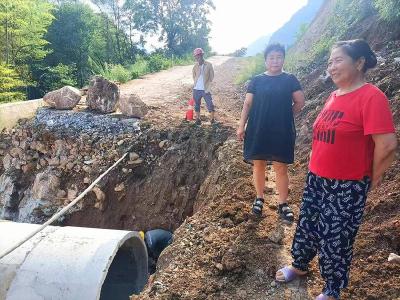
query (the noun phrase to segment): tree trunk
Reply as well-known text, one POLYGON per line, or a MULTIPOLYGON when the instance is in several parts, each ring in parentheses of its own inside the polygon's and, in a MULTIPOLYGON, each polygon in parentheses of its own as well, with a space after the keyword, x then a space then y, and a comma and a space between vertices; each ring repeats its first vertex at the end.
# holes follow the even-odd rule
POLYGON ((9 63, 9 40, 8 23, 8 8, 7 4, 5 5, 6 9, 6 15, 5 30, 6 44, 5 42, 6 47, 5 51, 6 53, 5 62, 6 60, 6 65, 10 64, 9 63))

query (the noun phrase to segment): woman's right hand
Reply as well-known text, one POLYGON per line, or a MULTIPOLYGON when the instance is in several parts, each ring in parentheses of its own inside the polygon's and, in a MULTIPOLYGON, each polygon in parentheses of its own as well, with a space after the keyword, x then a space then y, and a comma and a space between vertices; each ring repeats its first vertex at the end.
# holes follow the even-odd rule
POLYGON ((251 93, 247 93, 246 96, 243 106, 242 113, 241 111, 241 116, 238 126, 239 124, 236 134, 237 134, 237 138, 239 141, 243 141, 244 140, 245 132, 245 125, 248 119, 249 112, 251 108, 253 99, 253 94, 251 93))
POLYGON ((240 126, 237 130, 236 135, 237 133, 237 137, 239 141, 243 141, 244 139, 245 132, 244 128, 240 126))

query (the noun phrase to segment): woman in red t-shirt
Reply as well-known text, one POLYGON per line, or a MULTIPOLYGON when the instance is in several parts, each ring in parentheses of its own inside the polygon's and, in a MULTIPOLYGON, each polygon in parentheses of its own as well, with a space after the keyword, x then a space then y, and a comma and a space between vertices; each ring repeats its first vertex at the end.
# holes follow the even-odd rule
POLYGON ((347 286, 352 255, 352 247, 361 222, 368 191, 378 186, 384 173, 393 161, 397 142, 391 112, 387 98, 376 86, 365 82, 365 74, 367 70, 376 66, 377 58, 365 41, 357 40, 338 42, 333 47, 328 64, 328 72, 338 89, 331 94, 313 126, 313 136, 312 153, 297 227, 292 246, 293 264, 279 270, 276 275, 276 281, 287 282, 298 276, 307 273, 309 264, 318 252, 320 272, 325 282, 323 291, 316 300, 340 299, 340 290, 347 286))

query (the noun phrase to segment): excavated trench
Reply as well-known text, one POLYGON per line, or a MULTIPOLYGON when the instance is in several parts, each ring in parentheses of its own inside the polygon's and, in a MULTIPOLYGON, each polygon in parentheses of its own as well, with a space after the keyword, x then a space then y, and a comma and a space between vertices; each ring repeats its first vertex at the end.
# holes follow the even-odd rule
MULTIPOLYGON (((169 134, 172 139, 168 141, 169 147, 164 153, 159 153, 159 146, 150 146, 143 151, 150 155, 160 155, 149 165, 137 166, 128 177, 122 176, 122 167, 118 168, 107 178, 102 187, 105 197, 100 210, 94 206, 96 200, 94 194, 85 200, 84 206, 79 210, 69 215, 63 223, 69 226, 76 226, 143 231, 155 229, 164 229, 172 232, 180 226, 185 219, 193 214, 197 196, 202 185, 208 174, 211 167, 215 165, 217 149, 222 145, 229 135, 229 130, 225 128, 207 128, 189 127, 185 125, 169 134), (124 182, 126 189, 123 193, 115 191, 115 186, 120 184, 124 182)), ((130 254, 124 253, 115 258, 103 287, 101 299, 123 299, 127 295, 138 294, 141 290, 132 290, 132 278, 128 278, 136 271, 126 267, 130 254)), ((155 261, 151 261, 149 265, 149 272, 155 272, 155 261)), ((168 137, 168 132, 163 132, 161 138, 168 137)), ((143 152, 136 152, 143 157, 143 152)))
POLYGON ((216 151, 224 142, 230 134, 230 130, 224 127, 208 128, 184 125, 170 132, 152 133, 163 138, 168 136, 172 139, 167 141, 167 150, 160 153, 159 144, 151 142, 151 138, 148 137, 148 143, 142 151, 136 151, 141 156, 156 157, 150 164, 137 166, 127 177, 122 171, 123 167, 116 168, 106 179, 101 188, 105 195, 101 209, 95 208, 96 197, 93 193, 85 200, 83 208, 69 215, 63 224, 72 226, 96 227, 101 228, 146 231, 157 228, 173 231, 188 217, 192 215, 198 192, 216 158, 216 151), (115 187, 123 183, 125 187, 124 191, 116 191, 115 187))
MULTIPOLYGON (((134 120, 120 120, 103 116, 99 119, 96 115, 86 114, 73 114, 66 112, 46 111, 47 114, 39 112, 35 119, 22 121, 19 125, 10 131, 1 133, 2 140, 0 158, 3 162, 0 171, 0 218, 18 222, 42 223, 86 188, 100 174, 124 153, 129 152, 128 158, 119 165, 97 185, 96 192, 91 192, 56 225, 136 231, 146 231, 154 229, 164 229, 172 232, 180 226, 185 219, 193 214, 200 188, 217 161, 216 152, 232 134, 232 129, 221 125, 216 126, 204 125, 200 127, 185 122, 174 128, 158 128, 142 123, 140 131, 134 120), (104 124, 105 128, 99 128, 97 122, 104 124)), ((120 250, 114 258, 103 286, 101 299, 114 299, 118 293, 122 295, 135 294, 141 291, 132 288, 131 275, 135 273, 130 262, 132 254, 120 250)))
POLYGON ((146 231, 157 228, 173 231, 188 217, 192 215, 197 194, 215 159, 216 151, 232 133, 232 129, 221 125, 215 126, 204 125, 199 127, 189 123, 183 123, 174 128, 159 128, 144 123, 138 131, 138 124, 129 120, 120 120, 106 116, 99 117, 88 113, 81 114, 52 111, 38 113, 36 119, 21 122, 18 126, 8 132, 3 132, 0 157, 3 163, 0 170, 0 190, 3 194, 0 198, 0 218, 19 222, 42 223, 61 207, 70 202, 124 153, 129 152, 128 158, 121 162, 115 169, 99 182, 93 192, 89 193, 58 225, 146 231))

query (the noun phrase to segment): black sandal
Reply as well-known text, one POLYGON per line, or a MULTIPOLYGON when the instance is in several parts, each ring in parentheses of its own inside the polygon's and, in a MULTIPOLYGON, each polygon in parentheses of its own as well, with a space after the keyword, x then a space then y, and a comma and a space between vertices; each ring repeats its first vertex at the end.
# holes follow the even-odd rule
POLYGON ((262 211, 264 202, 264 199, 262 198, 256 198, 253 203, 252 207, 252 211, 255 215, 260 216, 262 215, 262 211))
POLYGON ((292 209, 287 205, 289 204, 285 203, 283 204, 279 204, 278 209, 278 213, 281 218, 285 221, 290 222, 290 223, 294 221, 294 215, 292 209))

